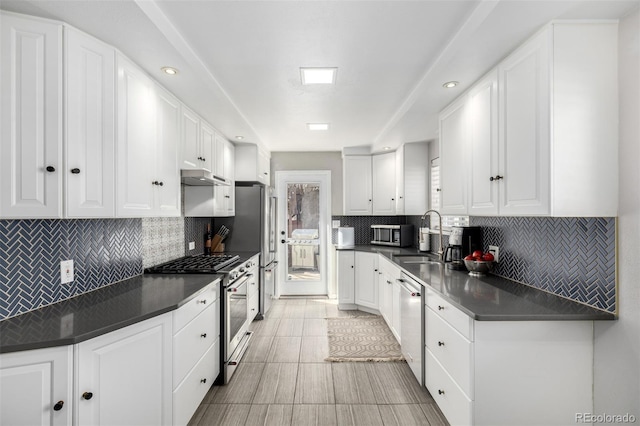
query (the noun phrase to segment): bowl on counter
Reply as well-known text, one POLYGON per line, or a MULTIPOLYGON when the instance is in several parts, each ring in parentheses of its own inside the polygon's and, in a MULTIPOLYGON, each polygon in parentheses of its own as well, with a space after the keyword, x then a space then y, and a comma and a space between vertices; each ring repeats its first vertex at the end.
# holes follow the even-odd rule
POLYGON ((487 261, 467 260, 463 260, 465 266, 469 272, 469 275, 476 276, 482 276, 487 274, 493 267, 494 261, 487 261))

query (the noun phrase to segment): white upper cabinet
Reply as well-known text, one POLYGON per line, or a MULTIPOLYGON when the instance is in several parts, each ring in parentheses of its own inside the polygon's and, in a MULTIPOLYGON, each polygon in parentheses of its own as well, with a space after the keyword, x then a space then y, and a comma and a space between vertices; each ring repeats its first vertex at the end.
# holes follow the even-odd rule
POLYGON ((182 106, 182 116, 181 143, 182 147, 181 168, 184 169, 199 169, 203 168, 203 163, 200 142, 200 119, 197 114, 185 106, 182 106))
POLYGON ((549 214, 549 199, 550 167, 549 146, 550 95, 549 64, 550 31, 545 31, 521 47, 498 66, 499 78, 499 145, 501 154, 499 175, 500 179, 496 182, 500 188, 500 214, 505 215, 538 215, 549 214))
POLYGON ((0 65, 1 119, 0 174, 0 218, 61 218, 63 214, 62 187, 63 166, 62 155, 63 79, 62 24, 1 12, 0 17, 0 65))
POLYGON ((155 152, 155 176, 159 181, 159 185, 154 185, 155 197, 155 211, 158 216, 180 216, 181 210, 181 186, 178 162, 180 150, 180 142, 181 104, 172 94, 160 87, 156 87, 156 98, 157 140, 155 152))
POLYGON ((452 215, 467 215, 467 152, 469 142, 468 113, 466 97, 461 97, 445 109, 440 115, 439 121, 440 147, 440 181, 441 213, 452 215))
POLYGON ((493 70, 479 81, 469 92, 470 126, 470 145, 469 152, 470 156, 469 179, 469 215, 498 215, 498 189, 500 177, 499 173, 498 154, 498 70, 493 70))
POLYGON ((524 216, 531 215, 606 217, 617 215, 618 195, 618 156, 617 24, 609 21, 558 22, 548 25, 521 46, 470 89, 468 93, 447 107, 440 116, 442 212, 448 214, 524 216))
POLYGON ((397 189, 396 198, 396 214, 401 215, 422 215, 428 208, 429 168, 429 163, 428 142, 417 142, 402 145, 396 152, 396 185, 397 189))
POLYGON ((64 167, 61 171, 64 175, 65 187, 66 217, 73 218, 115 217, 115 49, 71 27, 65 27, 65 141, 66 145, 64 167))
POLYGON ((213 127, 203 120, 200 120, 200 149, 202 165, 202 168, 211 172, 215 173, 216 152, 215 147, 215 138, 216 134, 213 127))
POLYGON ((155 164, 156 118, 155 86, 153 81, 140 69, 128 59, 122 55, 118 55, 118 105, 117 183, 118 192, 117 213, 119 217, 128 217, 149 216, 153 215, 154 205, 154 190, 158 181, 154 175, 155 164))
POLYGON ((235 153, 235 147, 231 142, 227 141, 220 136, 216 134, 216 159, 220 154, 220 165, 223 167, 215 174, 224 179, 231 184, 227 186, 219 185, 214 186, 214 216, 219 217, 235 216, 235 196, 234 173, 235 161, 234 163, 235 153))
POLYGON ((373 211, 372 178, 372 160, 370 155, 363 156, 343 156, 343 202, 345 215, 371 215, 373 211))
POLYGON ((396 215, 396 155, 394 151, 389 153, 374 155, 372 157, 372 206, 372 211, 373 215, 396 215))
POLYGON ((235 181, 246 182, 258 182, 266 185, 270 185, 270 158, 269 153, 263 150, 254 144, 239 144, 235 146, 235 181))

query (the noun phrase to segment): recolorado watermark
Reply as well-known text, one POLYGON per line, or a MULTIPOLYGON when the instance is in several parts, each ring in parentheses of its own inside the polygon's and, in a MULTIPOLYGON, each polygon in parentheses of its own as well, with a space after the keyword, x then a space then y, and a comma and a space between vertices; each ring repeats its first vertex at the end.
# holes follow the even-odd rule
POLYGON ((630 423, 636 423, 637 418, 633 415, 628 413, 624 414, 610 414, 576 413, 575 418, 575 422, 578 423, 615 424, 630 423))

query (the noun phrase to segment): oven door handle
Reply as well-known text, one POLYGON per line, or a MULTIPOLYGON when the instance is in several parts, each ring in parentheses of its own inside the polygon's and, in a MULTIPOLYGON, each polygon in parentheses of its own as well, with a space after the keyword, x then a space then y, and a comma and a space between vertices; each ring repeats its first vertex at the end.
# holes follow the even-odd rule
POLYGON ((246 284, 249 279, 249 276, 245 276, 240 280, 237 281, 232 285, 227 288, 227 292, 237 292, 239 288, 246 284))

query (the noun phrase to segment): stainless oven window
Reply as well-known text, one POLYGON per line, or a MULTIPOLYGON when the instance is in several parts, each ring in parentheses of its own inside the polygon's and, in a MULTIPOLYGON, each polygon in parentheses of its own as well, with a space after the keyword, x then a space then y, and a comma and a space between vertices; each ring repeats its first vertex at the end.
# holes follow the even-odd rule
POLYGON ((247 280, 246 278, 236 285, 235 284, 228 289, 228 309, 227 313, 228 317, 228 327, 229 331, 228 338, 232 342, 247 320, 247 280))

